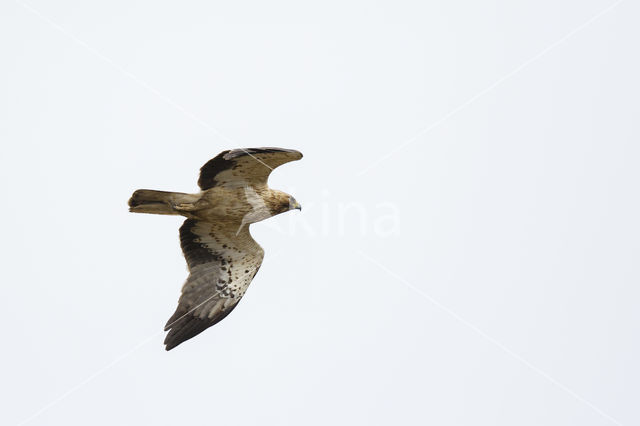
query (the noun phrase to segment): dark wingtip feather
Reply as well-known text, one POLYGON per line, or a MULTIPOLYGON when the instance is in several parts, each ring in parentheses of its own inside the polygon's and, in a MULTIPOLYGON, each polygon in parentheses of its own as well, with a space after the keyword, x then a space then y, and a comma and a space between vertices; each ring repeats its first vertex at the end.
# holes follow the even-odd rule
POLYGON ((191 314, 191 312, 178 309, 172 316, 167 323, 164 330, 168 332, 164 341, 166 352, 201 333, 208 328, 223 320, 237 305, 237 303, 220 312, 212 318, 206 318, 202 319, 191 314))
POLYGON ((230 160, 234 158, 241 157, 247 155, 253 155, 273 153, 289 153, 298 154, 302 159, 302 153, 296 150, 274 147, 262 147, 260 148, 240 148, 231 150, 225 152, 224 159, 230 160))
POLYGON ((171 323, 167 324, 169 331, 164 341, 167 351, 172 349, 189 339, 199 334, 217 322, 209 318, 201 319, 187 313, 188 314, 181 315, 178 319, 171 323))

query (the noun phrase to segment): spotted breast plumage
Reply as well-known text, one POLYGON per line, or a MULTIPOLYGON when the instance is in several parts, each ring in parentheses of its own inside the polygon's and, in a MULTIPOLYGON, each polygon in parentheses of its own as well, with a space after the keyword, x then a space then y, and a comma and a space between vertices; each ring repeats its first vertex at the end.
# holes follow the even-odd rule
POLYGON ((180 229, 180 243, 189 271, 177 308, 165 326, 167 333, 165 343, 167 351, 195 336, 223 319, 233 310, 243 296, 262 263, 264 251, 249 233, 249 225, 293 209, 301 209, 299 203, 291 196, 283 192, 269 188, 267 182, 270 172, 282 164, 302 158, 302 154, 294 150, 278 148, 249 148, 224 151, 209 161, 201 168, 198 183, 202 192, 194 194, 148 190, 136 190, 129 201, 130 212, 172 215, 181 215, 187 218, 180 229))

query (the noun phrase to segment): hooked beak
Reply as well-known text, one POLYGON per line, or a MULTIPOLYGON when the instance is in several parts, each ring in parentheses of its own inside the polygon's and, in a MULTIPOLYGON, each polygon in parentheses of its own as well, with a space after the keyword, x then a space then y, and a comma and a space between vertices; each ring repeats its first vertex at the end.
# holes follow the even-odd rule
POLYGON ((299 209, 297 210, 301 211, 301 205, 296 201, 293 205, 292 209, 299 209))

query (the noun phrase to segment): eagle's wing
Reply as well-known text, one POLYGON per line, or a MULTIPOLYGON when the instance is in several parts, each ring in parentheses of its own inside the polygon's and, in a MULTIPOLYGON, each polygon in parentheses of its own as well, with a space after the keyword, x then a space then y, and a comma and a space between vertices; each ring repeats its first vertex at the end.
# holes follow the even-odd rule
POLYGON ((184 285, 177 309, 165 326, 165 331, 169 331, 164 341, 167 351, 191 338, 225 318, 237 305, 262 263, 264 251, 251 236, 246 225, 238 232, 240 224, 215 224, 191 219, 187 219, 180 229, 181 246, 189 268, 189 275, 184 285))
POLYGON ((282 164, 292 161, 301 159, 302 155, 299 151, 279 148, 244 148, 224 151, 206 163, 200 170, 198 184, 203 191, 215 186, 228 186, 235 187, 265 185, 271 171, 282 164))

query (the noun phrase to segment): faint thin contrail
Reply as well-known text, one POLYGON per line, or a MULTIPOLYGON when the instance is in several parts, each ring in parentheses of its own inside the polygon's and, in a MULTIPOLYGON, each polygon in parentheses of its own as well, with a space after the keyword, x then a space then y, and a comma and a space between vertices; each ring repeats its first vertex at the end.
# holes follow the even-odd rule
POLYGON ((493 83, 477 93, 466 101, 450 111, 435 122, 427 126, 410 138, 401 143, 381 157, 371 163, 357 174, 357 176, 362 176, 370 170, 397 153, 418 140, 418 138, 426 134, 439 126, 499 86, 506 81, 514 76, 533 63, 547 54, 582 30, 584 29, 621 4, 624 0, 618 0, 601 11, 585 22, 572 30, 560 39, 550 45, 497 80, 493 83))
POLYGON ((522 357, 493 337, 489 335, 477 326, 464 318, 457 313, 434 298, 429 294, 406 280, 385 266, 375 259, 361 251, 356 250, 361 256, 395 278, 409 288, 413 290, 420 295, 436 306, 441 309, 464 325, 469 328, 533 371, 546 379, 557 387, 570 395, 577 400, 586 405, 605 418, 617 425, 622 426, 619 421, 598 407, 563 384, 559 382, 547 373, 522 357))
MULTIPOLYGON (((142 340, 137 344, 95 372, 90 375, 85 379, 62 394, 44 406, 24 420, 15 426, 22 426, 30 422, 80 389, 113 367, 134 353, 153 339, 165 332, 159 331, 142 340)), ((219 294, 216 293, 191 309, 174 321, 167 325, 172 325, 187 315, 191 313, 219 294)), ((271 258, 279 256, 283 250, 279 250, 271 258)), ((252 274, 252 272, 243 275, 240 279, 252 274)))
MULTIPOLYGON (((129 71, 87 43, 79 38, 62 26, 29 4, 21 0, 14 0, 21 6, 79 45, 83 47, 96 57, 109 65, 127 77, 188 117, 212 132, 225 141, 235 145, 234 141, 225 135, 219 130, 211 125, 164 94, 147 82, 143 80, 133 73, 129 71)), ((247 154, 255 158, 252 154, 248 153, 247 154)))

